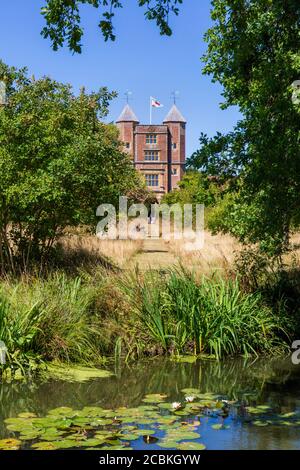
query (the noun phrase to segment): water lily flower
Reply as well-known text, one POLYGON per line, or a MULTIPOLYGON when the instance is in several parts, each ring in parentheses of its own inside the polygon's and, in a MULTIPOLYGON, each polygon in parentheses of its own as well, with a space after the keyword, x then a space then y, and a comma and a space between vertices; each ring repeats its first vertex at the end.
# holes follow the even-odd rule
POLYGON ((182 404, 179 402, 173 402, 172 405, 172 409, 177 410, 181 408, 182 408, 182 404))
POLYGON ((193 396, 186 396, 185 399, 187 403, 192 403, 195 399, 195 397, 193 396))

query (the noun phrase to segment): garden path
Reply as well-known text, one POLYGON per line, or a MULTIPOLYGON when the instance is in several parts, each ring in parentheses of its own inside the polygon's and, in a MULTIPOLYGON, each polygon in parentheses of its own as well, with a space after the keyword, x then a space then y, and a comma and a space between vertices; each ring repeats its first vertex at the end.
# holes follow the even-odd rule
POLYGON ((178 258, 174 254, 170 252, 167 243, 163 239, 159 238, 147 238, 143 241, 143 245, 141 251, 135 255, 132 259, 130 263, 130 268, 137 266, 141 271, 152 269, 159 270, 167 269, 176 264, 178 264, 178 258))

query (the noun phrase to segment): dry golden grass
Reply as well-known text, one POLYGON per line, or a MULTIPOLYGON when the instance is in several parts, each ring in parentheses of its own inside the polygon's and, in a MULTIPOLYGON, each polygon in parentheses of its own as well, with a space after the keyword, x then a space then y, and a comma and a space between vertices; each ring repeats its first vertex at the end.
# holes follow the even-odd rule
MULTIPOLYGON (((227 274, 232 273, 236 256, 244 247, 236 240, 231 236, 227 234, 220 234, 212 235, 209 231, 205 231, 203 248, 195 251, 187 251, 185 247, 185 240, 174 240, 171 233, 170 240, 163 240, 162 238, 155 240, 101 240, 94 235, 89 234, 84 231, 77 230, 68 233, 61 239, 60 243, 65 250, 71 252, 79 257, 85 255, 96 258, 104 258, 109 260, 121 268, 127 268, 132 269, 137 262, 144 264, 149 268, 161 267, 161 264, 166 265, 170 262, 170 266, 179 261, 183 266, 195 270, 198 274, 210 275, 214 273, 227 274), (149 242, 151 246, 149 250, 149 242)), ((300 264, 300 232, 294 234, 291 238, 291 251, 283 257, 285 264, 290 265, 300 264)))
POLYGON ((241 250, 241 246, 234 238, 229 235, 222 234, 212 235, 209 231, 205 231, 204 238, 204 244, 203 248, 195 251, 187 251, 185 248, 185 240, 171 240, 166 243, 170 251, 174 253, 179 259, 182 265, 194 269, 198 272, 208 275, 214 272, 219 271, 223 273, 229 271, 233 266, 235 255, 241 250))
MULTIPOLYGON (((172 240, 165 242, 173 254, 178 257, 183 266, 195 269, 197 273, 202 273, 207 275, 216 272, 226 273, 230 272, 233 267, 236 256, 244 247, 238 241, 228 234, 221 234, 212 235, 209 231, 205 231, 204 240, 204 245, 202 249, 195 251, 186 251, 184 240, 172 240)), ((300 231, 291 235, 291 242, 290 251, 284 256, 283 261, 287 266, 296 265, 300 266, 300 231)))
POLYGON ((285 256, 284 254, 283 260, 285 264, 290 266, 291 265, 300 265, 300 232, 295 232, 297 233, 292 234, 290 241, 290 250, 285 256))
POLYGON ((101 240, 94 235, 85 234, 79 235, 73 234, 71 235, 67 235, 61 239, 60 243, 65 250, 80 253, 86 253, 86 254, 97 258, 103 257, 107 258, 120 267, 122 267, 136 254, 142 249, 142 240, 101 240))

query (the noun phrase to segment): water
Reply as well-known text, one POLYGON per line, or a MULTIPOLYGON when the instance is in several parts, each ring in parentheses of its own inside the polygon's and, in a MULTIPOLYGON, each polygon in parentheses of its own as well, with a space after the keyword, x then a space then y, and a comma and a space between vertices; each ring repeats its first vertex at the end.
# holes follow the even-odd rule
MULTIPOLYGON (((115 409, 123 406, 133 408, 146 404, 142 402, 145 394, 163 393, 168 395, 167 402, 184 401, 184 396, 180 390, 186 388, 196 388, 202 393, 210 392, 237 403, 230 408, 228 416, 222 417, 205 413, 201 417, 199 426, 199 413, 195 411, 188 419, 183 416, 178 419, 196 423, 193 429, 201 434, 201 438, 194 441, 203 443, 207 449, 300 449, 300 366, 292 366, 290 359, 282 360, 261 359, 254 362, 240 360, 229 360, 219 363, 212 361, 199 361, 195 363, 175 363, 165 359, 155 359, 137 363, 129 367, 124 365, 115 370, 116 375, 110 378, 92 380, 82 383, 71 383, 60 380, 36 381, 0 385, 0 438, 18 437, 17 433, 7 430, 4 419, 17 416, 21 412, 32 412, 39 416, 45 416, 49 410, 57 407, 66 406, 76 409, 81 409, 85 406, 95 406, 107 409, 115 409), (266 413, 255 414, 247 413, 248 405, 254 407, 265 404, 269 407, 266 413), (212 424, 225 424, 226 429, 214 430, 212 424)), ((147 445, 142 437, 129 443, 132 447, 138 449, 161 449, 157 443, 147 445)), ((157 439, 162 439, 165 431, 152 424, 157 439)), ((149 429, 149 425, 143 424, 141 428, 149 429)))

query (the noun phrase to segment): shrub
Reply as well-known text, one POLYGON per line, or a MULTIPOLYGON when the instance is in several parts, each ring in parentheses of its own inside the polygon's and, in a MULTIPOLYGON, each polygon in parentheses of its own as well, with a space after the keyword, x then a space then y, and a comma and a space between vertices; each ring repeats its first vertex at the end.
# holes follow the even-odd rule
POLYGON ((0 271, 5 272, 9 270, 14 273, 27 272, 31 265, 37 262, 43 267, 51 257, 51 249, 65 227, 81 223, 96 227, 96 208, 103 202, 117 203, 119 197, 131 188, 139 187, 141 182, 128 157, 123 151, 119 140, 117 128, 113 125, 107 125, 99 120, 107 115, 109 102, 116 94, 102 87, 97 93, 88 94, 82 89, 79 96, 75 96, 70 86, 55 81, 46 77, 37 80, 28 78, 25 71, 8 67, 0 61, 0 79, 5 77, 7 92, 7 105, 0 107, 0 271))

